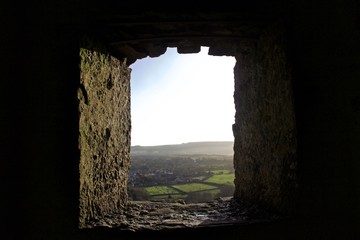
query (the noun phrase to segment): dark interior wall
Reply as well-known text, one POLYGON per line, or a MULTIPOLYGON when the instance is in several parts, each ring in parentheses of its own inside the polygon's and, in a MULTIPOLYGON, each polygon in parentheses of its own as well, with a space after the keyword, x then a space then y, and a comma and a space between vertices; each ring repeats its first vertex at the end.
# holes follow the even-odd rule
POLYGON ((288 53, 294 67, 293 71, 295 111, 298 136, 298 175, 300 179, 299 217, 286 223, 245 226, 241 228, 224 227, 215 229, 209 229, 137 234, 99 229, 91 231, 78 231, 79 155, 77 146, 78 120, 76 93, 79 81, 78 56, 79 52, 77 35, 79 28, 69 27, 68 23, 85 21, 82 17, 83 8, 75 8, 77 4, 54 3, 41 6, 31 6, 20 12, 28 19, 17 26, 17 19, 8 14, 12 24, 22 30, 6 29, 15 36, 6 36, 9 47, 3 50, 7 58, 4 86, 6 100, 2 110, 9 117, 1 122, 4 128, 3 141, 5 197, 5 222, 3 226, 13 236, 22 233, 24 239, 115 239, 131 237, 135 239, 164 239, 176 236, 180 238, 197 237, 210 237, 216 233, 234 239, 357 239, 360 210, 359 180, 360 134, 360 59, 359 14, 357 2, 335 0, 326 2, 312 1, 284 5, 287 28, 288 53))
POLYGON ((80 77, 79 64, 79 50, 77 41, 71 40, 75 36, 55 26, 48 26, 44 23, 44 26, 35 26, 34 32, 29 32, 32 37, 29 44, 21 57, 25 61, 26 73, 23 84, 24 128, 21 134, 23 149, 21 162, 23 173, 23 180, 21 200, 24 206, 24 211, 20 214, 24 221, 24 230, 22 234, 35 238, 52 239, 56 238, 61 239, 66 237, 68 232, 77 228, 79 211, 79 163, 80 155, 78 149, 78 138, 79 126, 77 99, 77 89, 80 77))
POLYGON ((295 98, 295 108, 298 130, 299 173, 300 177, 301 195, 300 201, 301 211, 305 216, 319 216, 340 219, 346 225, 347 221, 351 222, 359 213, 359 147, 359 120, 360 68, 359 27, 359 5, 349 1, 331 1, 324 4, 314 1, 310 3, 299 3, 288 12, 288 36, 289 50, 294 68, 293 70, 295 98))
POLYGON ((298 146, 299 160, 298 164, 300 189, 299 208, 299 213, 313 225, 318 227, 318 232, 328 233, 344 231, 343 238, 356 239, 352 230, 359 228, 359 160, 359 94, 360 90, 359 77, 360 56, 359 47, 359 5, 343 1, 333 1, 322 4, 314 2, 307 4, 300 4, 291 11, 293 15, 289 18, 289 47, 292 55, 295 97, 295 108, 298 130, 298 146))

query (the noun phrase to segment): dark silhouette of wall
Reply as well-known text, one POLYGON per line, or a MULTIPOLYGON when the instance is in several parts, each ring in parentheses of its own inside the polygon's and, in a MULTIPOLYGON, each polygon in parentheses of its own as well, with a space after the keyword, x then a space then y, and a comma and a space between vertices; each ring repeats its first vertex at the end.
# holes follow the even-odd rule
POLYGON ((296 170, 297 166, 296 126, 294 113, 292 81, 291 76, 291 65, 287 59, 284 43, 284 30, 281 22, 271 24, 262 34, 255 47, 247 52, 236 56, 237 61, 234 70, 235 85, 234 98, 236 113, 233 127, 234 139, 234 149, 235 187, 234 198, 258 204, 277 211, 288 214, 293 211, 297 190, 296 170))
MULTIPOLYGON (((38 4, 25 4, 25 8, 13 6, 5 15, 3 50, 4 72, 2 103, 2 158, 5 188, 3 196, 4 202, 3 227, 11 238, 21 234, 23 239, 142 239, 159 239, 199 237, 208 238, 217 235, 233 239, 357 239, 359 235, 359 196, 360 118, 360 55, 359 4, 355 1, 295 1, 278 6, 286 23, 288 51, 293 68, 294 103, 298 137, 298 173, 300 190, 298 200, 297 214, 288 221, 268 224, 256 224, 240 227, 226 226, 208 229, 181 229, 169 231, 135 233, 110 229, 78 230, 79 198, 79 152, 77 147, 78 133, 77 90, 79 78, 78 34, 84 26, 91 28, 91 20, 83 17, 91 15, 91 8, 82 1, 75 3, 63 1, 38 4), (25 21, 21 21, 17 16, 22 16, 25 21)), ((257 9, 260 14, 268 5, 254 4, 252 11, 257 9)), ((113 8, 113 6, 103 4, 99 11, 113 8)), ((235 6, 226 6, 234 12, 235 6)), ((273 3, 278 1, 265 1, 273 3)), ((242 9, 247 9, 245 4, 242 9)))

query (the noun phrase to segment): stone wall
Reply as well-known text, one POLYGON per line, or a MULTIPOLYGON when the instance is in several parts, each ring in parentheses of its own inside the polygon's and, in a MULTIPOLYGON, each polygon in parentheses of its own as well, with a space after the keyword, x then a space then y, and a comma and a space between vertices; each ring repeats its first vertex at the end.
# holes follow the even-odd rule
POLYGON ((130 161, 130 132, 131 128, 130 117, 130 71, 125 62, 122 62, 106 54, 81 48, 80 53, 81 62, 80 85, 78 92, 79 106, 79 138, 80 160, 80 227, 84 226, 88 220, 94 219, 98 219, 105 215, 117 210, 125 205, 127 201, 127 180, 130 161))
POLYGON ((236 111, 235 122, 233 129, 235 141, 234 145, 235 187, 235 198, 263 205, 281 211, 291 211, 290 207, 296 188, 296 144, 295 119, 293 105, 290 67, 287 62, 284 48, 282 26, 274 25, 265 32, 255 47, 249 51, 236 55, 237 62, 234 69, 235 81, 235 91, 234 95, 236 111))
MULTIPOLYGON (((115 240, 122 239, 210 239, 217 234, 227 239, 279 239, 335 239, 360 239, 360 81, 360 48, 359 1, 340 0, 320 1, 280 1, 268 0, 262 2, 276 6, 273 2, 282 2, 277 6, 284 10, 287 27, 286 43, 290 46, 297 132, 298 177, 300 194, 296 211, 302 216, 278 223, 256 223, 247 225, 201 228, 196 230, 182 229, 171 231, 134 233, 100 228, 91 230, 78 228, 79 190, 78 105, 76 94, 79 82, 78 58, 79 54, 77 34, 85 28, 94 29, 107 29, 88 20, 99 12, 109 15, 109 11, 123 14, 125 1, 117 1, 118 6, 99 2, 92 10, 88 1, 63 1, 26 2, 4 12, 4 24, 2 56, 2 98, 7 101, 2 102, 2 140, 1 167, 5 192, 2 192, 2 227, 5 231, 4 235, 19 239, 115 240), (79 20, 85 25, 79 27, 79 20)), ((245 5, 227 5, 227 9, 240 15, 257 16, 270 9, 257 2, 247 1, 257 7, 253 13, 245 5)), ((138 2, 133 2, 132 12, 140 12, 138 2)), ((240 113, 243 106, 239 99, 236 112, 240 113)), ((193 5, 182 5, 190 11, 194 10, 193 5)), ((239 68, 244 66, 238 55, 239 68)), ((241 72, 236 71, 236 79, 240 78, 241 72)), ((180 4, 170 8, 177 10, 180 4)))
MULTIPOLYGON (((297 165, 296 148, 295 119, 293 105, 290 67, 285 56, 283 29, 281 24, 275 24, 266 30, 253 48, 242 48, 240 44, 236 56, 237 62, 234 69, 235 81, 234 99, 236 108, 235 121, 233 128, 235 140, 234 149, 235 187, 234 197, 240 200, 263 205, 272 209, 289 212, 296 192, 297 179, 295 174, 297 165)), ((107 54, 105 50, 99 48, 95 51, 82 48, 80 52, 81 64, 80 85, 78 93, 80 117, 79 122, 80 174, 80 226, 85 227, 87 220, 98 219, 109 213, 116 211, 127 203, 127 180, 130 163, 130 132, 131 128, 130 109, 130 70, 127 64, 107 54)))

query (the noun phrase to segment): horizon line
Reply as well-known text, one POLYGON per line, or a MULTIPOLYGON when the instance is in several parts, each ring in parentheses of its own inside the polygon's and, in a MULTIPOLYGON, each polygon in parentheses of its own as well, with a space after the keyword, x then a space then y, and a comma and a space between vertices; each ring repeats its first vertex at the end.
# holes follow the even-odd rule
POLYGON ((210 140, 208 141, 195 141, 180 143, 172 143, 166 144, 150 145, 138 145, 140 144, 135 145, 131 145, 131 147, 146 147, 161 146, 178 145, 180 145, 192 143, 206 143, 223 142, 232 142, 233 144, 234 140, 230 141, 232 140, 210 140))

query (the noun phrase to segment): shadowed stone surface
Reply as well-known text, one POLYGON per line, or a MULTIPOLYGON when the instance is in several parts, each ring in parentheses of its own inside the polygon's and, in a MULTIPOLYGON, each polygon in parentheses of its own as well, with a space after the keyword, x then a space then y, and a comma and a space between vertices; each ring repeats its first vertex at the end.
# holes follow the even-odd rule
MULTIPOLYGON (((235 120, 233 127, 234 139, 234 151, 235 187, 234 198, 262 205, 268 208, 286 213, 292 211, 294 193, 296 193, 296 145, 295 122, 293 106, 290 68, 284 50, 282 21, 277 24, 271 24, 257 33, 257 44, 243 46, 243 42, 232 38, 232 45, 223 44, 221 49, 217 44, 210 43, 210 52, 219 55, 225 55, 232 51, 237 61, 234 70, 234 100, 236 109, 235 120)), ((80 108, 80 147, 81 151, 80 174, 80 226, 89 220, 101 218, 124 207, 127 202, 127 176, 130 165, 129 151, 130 147, 130 93, 129 89, 130 73, 125 57, 124 61, 106 55, 104 50, 91 51, 81 50, 81 82, 79 90, 80 108)), ((179 52, 196 52, 195 48, 189 46, 185 47, 181 44, 177 46, 179 52)), ((202 36, 198 44, 204 44, 206 40, 213 38, 210 34, 202 36)), ((164 44, 169 43, 169 39, 161 39, 164 44)), ((217 29, 217 24, 211 25, 212 29, 217 29)))
POLYGON ((269 27, 260 38, 256 48, 252 49, 247 53, 236 55, 237 62, 234 70, 235 80, 235 90, 234 97, 236 112, 233 130, 235 138, 234 147, 235 185, 236 189, 234 195, 237 199, 255 202, 271 208, 286 212, 293 211, 293 206, 297 190, 297 178, 296 174, 297 162, 296 128, 292 93, 291 74, 291 68, 285 52, 283 29, 281 23, 269 27))
POLYGON ((81 48, 80 52, 81 62, 80 87, 78 92, 79 104, 79 112, 80 116, 79 120, 80 176, 80 214, 79 219, 81 228, 88 220, 103 216, 124 206, 127 200, 127 180, 130 161, 130 71, 126 65, 115 58, 103 53, 89 50, 81 48))
MULTIPOLYGON (((127 32, 122 28, 115 32, 117 28, 106 29, 98 16, 119 16, 119 21, 114 18, 107 21, 114 24, 142 20, 146 22, 165 19, 158 17, 138 18, 144 11, 144 6, 135 1, 129 8, 124 8, 125 1, 113 1, 112 5, 101 1, 60 1, 29 1, 19 4, 13 1, 14 8, 7 9, 8 4, 4 7, 2 35, 2 57, 3 61, 2 82, 2 148, 1 161, 5 190, 3 197, 2 226, 8 239, 73 239, 80 240, 157 239, 211 239, 219 235, 224 239, 236 239, 317 240, 360 239, 360 100, 360 43, 359 0, 331 0, 285 1, 269 0, 243 1, 239 4, 208 3, 201 8, 213 7, 214 18, 209 19, 208 23, 221 19, 234 23, 229 11, 240 18, 249 19, 250 23, 270 12, 274 18, 283 18, 286 24, 285 46, 290 56, 297 133, 297 177, 299 185, 299 194, 293 221, 286 221, 276 226, 271 224, 244 226, 207 228, 144 234, 120 232, 113 228, 79 229, 79 192, 78 103, 76 94, 79 83, 79 37, 86 29, 88 33, 100 31, 115 35, 115 41, 127 40, 127 32)), ((167 9, 163 4, 158 12, 171 17, 174 22, 184 20, 169 12, 181 8, 189 12, 187 19, 191 22, 196 19, 194 4, 187 5, 182 2, 170 2, 167 9)), ((162 53, 155 40, 150 49, 156 49, 151 55, 162 53)), ((131 49, 141 51, 135 44, 131 44, 131 49)), ((98 33, 98 40, 109 39, 98 33)), ((241 52, 249 52, 252 47, 245 47, 241 52)), ((156 28, 152 37, 156 37, 160 28, 156 28)), ((207 29, 196 22, 197 29, 207 29)), ((151 26, 143 29, 153 32, 151 26)), ((114 48, 121 50, 121 43, 114 48)), ((183 30, 191 26, 183 24, 183 30)), ((135 32, 133 25, 127 28, 135 32)), ((136 38, 141 34, 128 36, 136 38)))
POLYGON ((274 212, 267 211, 253 204, 247 204, 238 202, 231 198, 221 198, 212 202, 202 203, 186 204, 182 202, 160 202, 138 201, 129 202, 126 208, 122 211, 118 213, 114 213, 104 217, 104 218, 91 221, 86 227, 92 228, 95 227, 102 227, 115 228, 132 231, 153 230, 158 230, 182 228, 193 228, 210 227, 232 225, 245 225, 262 222, 271 222, 283 219, 283 217, 274 212))

